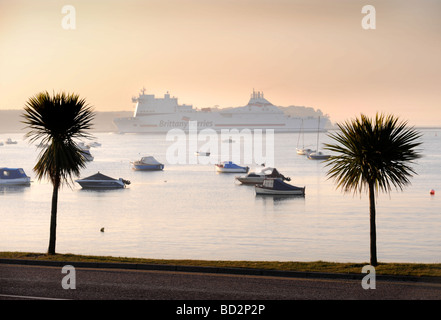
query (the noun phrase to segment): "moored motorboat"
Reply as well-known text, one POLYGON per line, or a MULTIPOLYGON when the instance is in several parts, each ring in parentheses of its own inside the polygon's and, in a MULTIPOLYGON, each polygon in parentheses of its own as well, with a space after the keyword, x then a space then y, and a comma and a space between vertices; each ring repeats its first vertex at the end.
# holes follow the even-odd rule
POLYGON ((0 185, 30 185, 30 177, 28 177, 22 168, 7 168, 3 167, 5 168, 0 168, 0 185))
POLYGON ((261 185, 256 185, 255 188, 256 194, 261 195, 305 195, 305 187, 299 187, 291 185, 285 182, 278 178, 266 178, 261 185))
POLYGON ((130 181, 122 179, 123 178, 115 179, 105 175, 99 172, 93 175, 82 179, 76 180, 76 181, 82 188, 87 189, 113 189, 124 188, 131 183, 130 181))
POLYGON ((198 151, 194 153, 196 154, 194 155, 199 156, 210 156, 210 152, 206 152, 198 151))
POLYGON ((94 159, 94 158, 90 152, 91 151, 87 148, 83 148, 85 149, 81 149, 80 151, 84 157, 86 161, 93 161, 94 159))
POLYGON ((138 171, 150 171, 163 170, 165 165, 159 162, 152 156, 146 156, 141 158, 141 159, 137 161, 131 162, 132 166, 132 169, 138 171))
POLYGON ((251 172, 246 175, 242 176, 235 177, 237 178, 235 179, 243 184, 259 184, 263 182, 265 178, 265 175, 260 173, 252 172, 251 172))
POLYGON ((17 144, 17 141, 14 141, 10 138, 8 138, 5 143, 8 144, 17 144))
POLYGON ((331 155, 323 154, 322 152, 318 151, 319 152, 314 152, 310 153, 307 155, 308 159, 315 160, 325 160, 331 157, 329 156, 331 155))
POLYGON ((216 170, 217 172, 226 173, 246 173, 249 171, 249 167, 248 166, 246 167, 240 166, 236 164, 231 161, 225 161, 223 162, 215 165, 216 170))
POLYGON ((292 180, 288 177, 286 177, 280 173, 277 169, 269 167, 266 167, 259 171, 255 172, 251 172, 246 175, 241 176, 237 176, 236 179, 237 180, 243 184, 262 184, 266 177, 267 178, 279 178, 283 180, 289 181, 292 180))

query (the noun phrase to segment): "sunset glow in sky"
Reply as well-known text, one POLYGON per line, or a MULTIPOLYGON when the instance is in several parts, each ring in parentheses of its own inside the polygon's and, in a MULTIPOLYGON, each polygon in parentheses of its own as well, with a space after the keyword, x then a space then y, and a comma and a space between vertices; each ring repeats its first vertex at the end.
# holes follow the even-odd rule
POLYGON ((200 108, 213 106, 226 107, 245 105, 253 89, 263 91, 269 101, 278 106, 298 105, 312 107, 330 115, 332 122, 347 120, 362 113, 373 115, 378 111, 395 114, 413 125, 441 125, 441 0, 381 0, 369 1, 347 0, 128 0, 0 0, 0 109, 21 109, 28 98, 41 90, 77 92, 99 111, 133 110, 131 99, 144 86, 149 93, 161 96, 167 91, 184 103, 200 108), (362 29, 362 7, 368 4, 376 8, 376 30, 362 29), (67 30, 62 27, 64 5, 72 5, 75 9, 75 30, 67 30))

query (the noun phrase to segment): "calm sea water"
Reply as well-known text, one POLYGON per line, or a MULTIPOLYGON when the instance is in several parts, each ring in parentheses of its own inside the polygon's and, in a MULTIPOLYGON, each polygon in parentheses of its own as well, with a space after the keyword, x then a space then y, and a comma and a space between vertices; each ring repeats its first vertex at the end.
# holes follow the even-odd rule
MULTIPOLYGON (((303 261, 315 260, 365 262, 369 260, 369 210, 367 194, 357 195, 345 194, 335 188, 334 182, 326 179, 327 168, 319 161, 309 160, 295 153, 299 134, 275 134, 274 161, 278 170, 292 179, 290 183, 307 188, 305 197, 291 197, 255 196, 254 187, 241 185, 235 182, 235 174, 217 174, 212 164, 167 164, 166 154, 173 143, 160 134, 124 135, 109 133, 96 133, 95 138, 103 146, 90 149, 95 159, 82 171, 81 178, 99 172, 110 176, 130 180, 132 184, 123 190, 93 191, 82 190, 76 182, 73 188, 63 187, 59 197, 57 240, 57 252, 79 254, 153 258, 303 261), (131 170, 130 163, 143 155, 152 155, 166 165, 163 172, 137 172, 131 170), (99 232, 103 226, 106 232, 99 232)), ((377 240, 379 260, 385 262, 441 262, 441 129, 423 129, 422 157, 415 166, 418 175, 411 179, 412 184, 403 190, 379 195, 377 202, 377 240), (430 189, 435 190, 435 195, 430 195, 430 189)), ((48 244, 52 186, 46 181, 36 181, 33 169, 39 149, 23 140, 23 134, 0 134, 0 142, 10 137, 19 144, 0 146, 0 167, 22 167, 33 180, 31 187, 0 187, 0 251, 25 251, 46 252, 48 244)), ((305 134, 305 143, 315 148, 317 134, 305 134)), ((330 141, 325 133, 320 133, 320 142, 330 141)), ((218 154, 210 155, 218 160, 218 154)))

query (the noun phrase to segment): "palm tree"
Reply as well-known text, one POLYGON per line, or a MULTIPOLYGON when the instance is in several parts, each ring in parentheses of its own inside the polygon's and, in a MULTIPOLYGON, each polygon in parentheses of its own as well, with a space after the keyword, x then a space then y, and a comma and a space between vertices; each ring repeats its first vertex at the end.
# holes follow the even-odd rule
POLYGON ((80 170, 85 167, 86 162, 81 150, 74 139, 81 138, 92 138, 87 132, 92 126, 91 122, 94 117, 92 109, 85 101, 75 94, 63 93, 54 93, 52 97, 48 92, 40 92, 26 101, 23 116, 24 122, 30 130, 24 135, 32 142, 40 141, 40 143, 48 146, 41 151, 37 162, 34 168, 38 180, 47 178, 51 181, 53 188, 48 254, 55 254, 58 193, 60 186, 64 183, 71 185, 74 176, 79 176, 80 170))
POLYGON ((340 130, 328 135, 338 144, 325 144, 325 148, 338 154, 328 159, 326 165, 330 168, 327 174, 329 178, 334 179, 337 184, 337 188, 341 188, 346 192, 360 193, 364 190, 368 191, 370 207, 370 263, 373 267, 377 265, 375 196, 379 191, 390 193, 393 187, 401 190, 410 183, 409 177, 417 173, 409 166, 417 159, 421 157, 420 153, 415 149, 421 144, 418 139, 422 136, 412 128, 408 128, 406 122, 402 122, 392 115, 376 114, 375 121, 362 114, 360 118, 337 125, 340 130))

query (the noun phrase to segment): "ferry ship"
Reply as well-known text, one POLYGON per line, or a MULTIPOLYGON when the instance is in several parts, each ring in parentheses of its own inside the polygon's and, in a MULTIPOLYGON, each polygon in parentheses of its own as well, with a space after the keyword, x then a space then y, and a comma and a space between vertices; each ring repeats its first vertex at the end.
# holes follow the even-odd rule
POLYGON ((319 116, 293 117, 285 114, 282 110, 265 99, 263 92, 257 92, 253 90, 248 104, 244 106, 231 108, 208 108, 196 109, 191 105, 179 104, 177 98, 173 97, 167 92, 163 98, 157 98, 152 94, 145 94, 145 89, 136 97, 131 98, 136 105, 133 117, 117 118, 113 120, 120 133, 163 133, 176 128, 187 132, 190 127, 198 130, 211 129, 218 131, 225 129, 272 129, 276 132, 310 132, 325 131, 325 125, 330 120, 323 116, 321 122, 319 116), (193 120, 193 126, 189 125, 193 120))

